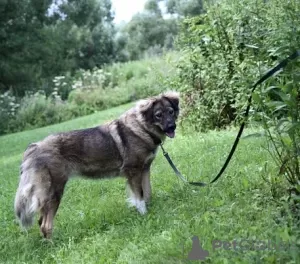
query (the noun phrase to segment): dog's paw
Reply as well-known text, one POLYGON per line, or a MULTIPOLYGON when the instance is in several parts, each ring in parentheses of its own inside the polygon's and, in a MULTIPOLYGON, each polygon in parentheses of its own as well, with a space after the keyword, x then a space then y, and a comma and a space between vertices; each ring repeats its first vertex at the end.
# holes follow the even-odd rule
POLYGON ((146 206, 146 204, 144 200, 139 200, 132 197, 128 198, 127 200, 129 204, 129 207, 136 207, 136 208, 140 214, 144 215, 144 213, 145 215, 147 211, 146 206))
POLYGON ((147 213, 146 204, 144 200, 140 200, 142 201, 137 201, 136 207, 139 213, 143 215, 147 213))
POLYGON ((137 205, 137 200, 132 197, 128 198, 127 200, 129 207, 136 207, 137 205))

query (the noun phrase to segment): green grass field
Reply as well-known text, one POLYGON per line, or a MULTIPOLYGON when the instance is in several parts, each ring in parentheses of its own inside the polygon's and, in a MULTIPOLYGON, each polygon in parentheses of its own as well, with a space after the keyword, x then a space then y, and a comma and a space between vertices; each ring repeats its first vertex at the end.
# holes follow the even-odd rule
MULTIPOLYGON (((200 263, 200 261, 188 261, 187 257, 192 245, 191 237, 198 236, 204 249, 209 251, 209 256, 204 263, 300 263, 300 255, 295 248, 276 250, 259 249, 259 241, 278 243, 282 241, 295 241, 288 226, 288 218, 280 216, 278 205, 272 199, 270 186, 262 179, 275 173, 275 168, 264 146, 264 140, 255 138, 246 138, 242 140, 224 176, 212 186, 203 188, 188 186, 178 180, 160 151, 152 167, 152 178, 153 198, 147 214, 142 216, 126 205, 125 181, 121 178, 110 180, 95 181, 77 178, 70 180, 54 223, 54 230, 52 242, 46 241, 41 238, 36 220, 34 227, 27 232, 21 231, 15 220, 13 209, 13 203, 19 177, 18 173, 23 151, 30 142, 36 141, 53 132, 93 126, 116 117, 131 105, 126 105, 64 123, 38 129, 0 137, 0 206, 1 210, 0 247, 0 263, 200 263), (234 240, 239 241, 244 240, 244 251, 233 246, 234 240), (250 244, 250 240, 256 241, 255 249, 247 248, 250 244)), ((175 139, 166 141, 165 147, 180 170, 191 180, 202 180, 207 181, 215 176, 222 165, 236 135, 236 130, 217 132, 184 134, 179 128, 175 139)), ((254 132, 247 128, 246 133, 254 132)))

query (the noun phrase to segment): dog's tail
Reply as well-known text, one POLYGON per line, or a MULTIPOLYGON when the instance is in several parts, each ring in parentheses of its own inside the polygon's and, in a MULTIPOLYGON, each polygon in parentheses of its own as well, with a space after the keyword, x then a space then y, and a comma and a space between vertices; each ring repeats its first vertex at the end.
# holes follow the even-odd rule
POLYGON ((21 173, 20 181, 18 189, 16 193, 14 207, 16 216, 19 220, 20 224, 23 228, 29 228, 33 223, 33 219, 36 212, 43 206, 45 199, 45 189, 42 185, 42 178, 41 171, 39 172, 32 168, 25 170, 21 173))

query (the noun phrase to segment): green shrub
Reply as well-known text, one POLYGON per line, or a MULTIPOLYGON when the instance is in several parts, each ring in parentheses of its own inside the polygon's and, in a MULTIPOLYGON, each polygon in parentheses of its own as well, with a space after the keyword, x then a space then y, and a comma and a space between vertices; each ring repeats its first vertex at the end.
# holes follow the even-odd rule
POLYGON ((134 77, 141 78, 145 77, 149 71, 149 67, 153 67, 153 65, 159 65, 163 63, 164 59, 164 57, 157 58, 153 57, 152 58, 138 61, 127 62, 123 63, 116 63, 111 65, 104 68, 105 71, 110 73, 111 78, 110 81, 114 83, 113 87, 125 82, 129 80, 134 77))
POLYGON ((180 72, 180 78, 177 85, 183 92, 186 112, 183 120, 187 121, 198 130, 221 128, 227 125, 239 123, 250 91, 250 87, 267 69, 276 64, 278 60, 288 55, 298 46, 299 40, 291 42, 291 39, 299 39, 299 1, 287 1, 271 0, 267 1, 247 0, 242 1, 236 0, 224 0, 207 7, 207 13, 197 17, 185 20, 181 27, 181 32, 177 44, 183 51, 182 59, 178 65, 180 72))
POLYGON ((177 57, 173 54, 168 54, 160 58, 152 58, 141 61, 114 64, 101 69, 96 68, 90 71, 79 70, 74 77, 66 76, 58 76, 54 78, 52 92, 49 96, 42 92, 34 94, 28 94, 23 98, 18 100, 9 94, 0 95, 0 116, 1 120, 0 129, 0 135, 2 134, 49 125, 92 113, 101 110, 127 103, 149 96, 155 95, 166 89, 170 89, 168 80, 174 78, 175 72, 172 61, 177 57))
POLYGON ((168 80, 174 78, 175 72, 172 61, 176 57, 173 53, 160 58, 153 58, 141 61, 114 64, 105 68, 102 70, 95 70, 93 73, 85 72, 73 83, 73 91, 69 94, 68 102, 77 106, 83 114, 86 114, 116 106, 143 98, 155 95, 165 90, 170 88, 168 80), (101 76, 104 81, 103 83, 93 81, 101 76))
POLYGON ((299 74, 300 60, 294 61, 272 80, 268 82, 267 86, 254 96, 254 100, 260 107, 256 114, 262 122, 264 129, 263 135, 267 138, 269 144, 268 149, 273 159, 276 163, 278 168, 277 174, 267 180, 275 189, 276 185, 281 184, 282 180, 286 178, 291 194, 296 195, 295 205, 299 203, 300 191, 300 106, 299 102, 300 94, 300 82, 299 74))
POLYGON ((19 105, 15 96, 14 96, 9 92, 7 92, 3 94, 0 94, 0 135, 5 133, 9 132, 7 126, 10 121, 15 117, 17 110, 19 107, 19 105))
POLYGON ((72 89, 73 79, 70 75, 71 74, 67 74, 62 76, 57 76, 53 78, 53 86, 54 86, 51 94, 59 95, 62 100, 66 100, 68 97, 68 96, 72 89))
POLYGON ((36 93, 32 95, 27 95, 21 99, 19 108, 11 118, 5 122, 5 130, 2 132, 14 132, 31 129, 44 126, 61 122, 75 117, 80 115, 78 111, 74 111, 74 106, 69 105, 65 103, 57 97, 47 97, 42 93, 36 93))
MULTIPOLYGON (((202 130, 221 128, 229 124, 239 124, 250 92, 250 87, 262 74, 295 51, 300 49, 300 1, 256 0, 224 0, 207 8, 207 14, 194 18, 185 20, 182 26, 181 34, 178 40, 178 44, 183 50, 184 54, 178 66, 180 77, 176 84, 182 88, 186 112, 182 120, 191 124, 195 129, 202 130)), ((258 121, 265 129, 264 133, 269 143, 269 150, 278 167, 278 175, 273 175, 267 180, 276 190, 276 185, 282 187, 282 180, 286 179, 298 201, 300 196, 300 81, 299 73, 300 59, 292 62, 283 70, 258 87, 253 99, 253 106, 251 114, 252 120, 258 121)))

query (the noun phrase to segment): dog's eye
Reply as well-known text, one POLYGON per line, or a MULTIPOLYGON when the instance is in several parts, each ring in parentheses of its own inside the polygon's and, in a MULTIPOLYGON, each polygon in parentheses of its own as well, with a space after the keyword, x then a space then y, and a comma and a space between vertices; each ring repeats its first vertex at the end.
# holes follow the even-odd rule
POLYGON ((170 115, 174 115, 174 110, 172 109, 170 109, 169 112, 170 115))
POLYGON ((155 114, 156 118, 161 118, 162 117, 162 113, 160 112, 159 112, 155 114))

